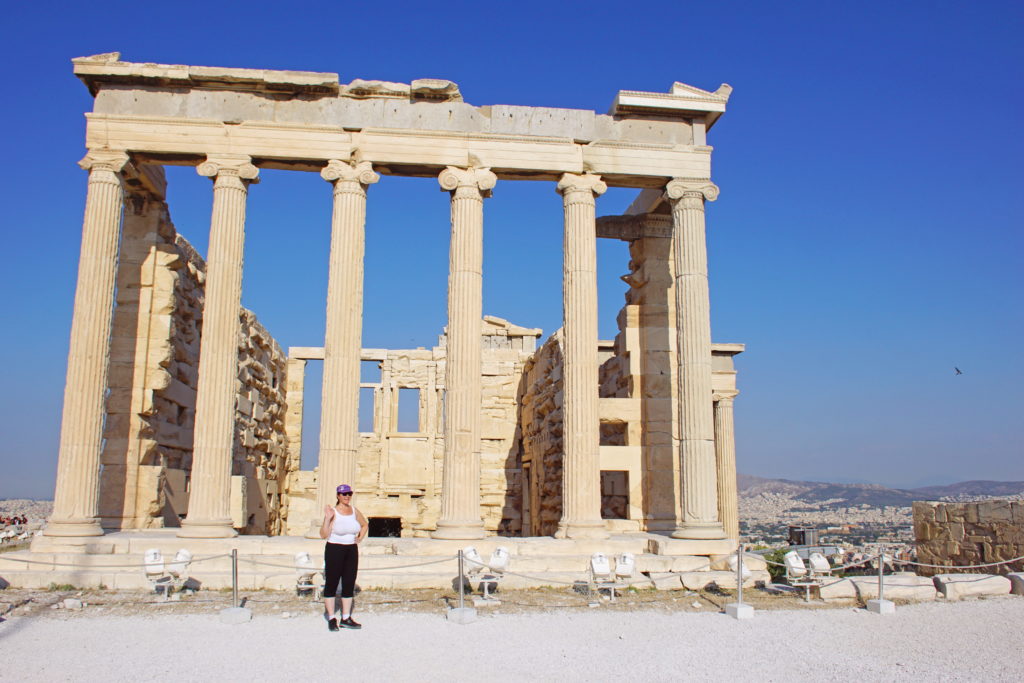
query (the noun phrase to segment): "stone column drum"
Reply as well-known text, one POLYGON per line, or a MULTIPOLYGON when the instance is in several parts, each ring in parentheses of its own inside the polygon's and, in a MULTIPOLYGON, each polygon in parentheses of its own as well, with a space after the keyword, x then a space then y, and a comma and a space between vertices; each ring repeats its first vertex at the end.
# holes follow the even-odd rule
POLYGON ((53 513, 44 533, 49 536, 94 536, 103 534, 98 518, 99 471, 107 387, 107 377, 119 237, 123 203, 123 187, 119 173, 128 161, 126 153, 113 151, 92 151, 78 164, 89 172, 89 177, 66 377, 53 513))
POLYGON ((247 156, 211 156, 197 167, 197 173, 214 179, 213 202, 208 253, 197 393, 190 492, 188 513, 177 536, 195 538, 213 538, 235 536, 230 511, 230 482, 233 458, 236 390, 245 219, 248 185, 257 180, 258 171, 247 156))
POLYGON ((734 394, 718 397, 714 404, 714 423, 719 517, 729 539, 739 539, 739 520, 737 490, 737 479, 733 409, 734 394))
POLYGON ((677 539, 718 539, 726 537, 718 512, 713 416, 712 367, 709 290, 708 283, 704 201, 717 199, 719 189, 709 181, 677 178, 668 183, 665 195, 672 207, 674 242, 675 302, 677 335, 681 490, 681 524, 671 535, 677 539))
MULTIPOLYGON (((317 475, 317 506, 313 514, 319 515, 323 507, 336 503, 336 486, 344 482, 356 486, 357 454, 359 445, 358 414, 363 296, 363 270, 365 239, 366 188, 380 179, 369 162, 349 163, 331 159, 321 173, 321 178, 333 184, 333 207, 324 353, 319 459, 317 475)), ((310 534, 317 539, 322 518, 312 519, 310 534)))
POLYGON ((556 536, 571 538, 605 538, 608 534, 600 512, 600 438, 598 372, 598 331, 595 201, 608 187, 597 175, 565 173, 559 181, 557 191, 563 196, 564 214, 563 323, 564 327, 563 480, 562 516, 556 536))
POLYGON ((479 421, 481 401, 481 349, 483 226, 483 199, 490 196, 497 178, 489 169, 448 167, 438 175, 441 189, 451 193, 451 224, 445 388, 444 435, 445 440, 441 498, 441 515, 433 536, 440 539, 476 539, 486 536, 480 510, 480 478, 479 421))

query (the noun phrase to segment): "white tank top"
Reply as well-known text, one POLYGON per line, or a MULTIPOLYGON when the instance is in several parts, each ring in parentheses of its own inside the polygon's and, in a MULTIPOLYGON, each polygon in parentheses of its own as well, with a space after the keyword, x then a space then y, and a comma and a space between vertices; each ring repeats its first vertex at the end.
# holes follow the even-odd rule
POLYGON ((361 528, 354 506, 352 515, 343 515, 336 510, 332 524, 332 530, 327 542, 337 544, 350 545, 355 543, 356 536, 359 532, 361 528))

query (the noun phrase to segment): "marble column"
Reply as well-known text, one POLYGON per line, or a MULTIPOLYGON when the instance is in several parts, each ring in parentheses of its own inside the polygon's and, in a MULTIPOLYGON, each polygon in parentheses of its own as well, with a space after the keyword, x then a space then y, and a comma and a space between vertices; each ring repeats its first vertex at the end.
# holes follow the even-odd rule
POLYGON ((608 534, 600 510, 600 436, 598 370, 598 314, 597 295, 595 199, 606 191, 607 185, 596 175, 580 175, 565 173, 556 188, 563 197, 564 214, 563 271, 563 340, 564 345, 563 382, 563 510, 556 536, 571 538, 605 538, 608 534))
POLYGON ((447 168, 438 175, 441 189, 451 193, 451 228, 448 297, 448 320, 446 342, 445 405, 443 431, 445 439, 441 499, 441 515, 433 536, 442 539, 476 539, 486 536, 480 510, 480 471, 481 349, 483 235, 483 199, 490 196, 497 177, 488 168, 447 168))
POLYGON ((188 514, 177 536, 193 538, 214 538, 235 536, 230 511, 230 489, 233 461, 237 369, 246 204, 249 183, 257 181, 258 171, 247 156, 209 156, 197 169, 198 174, 213 178, 213 204, 207 261, 200 352, 188 514))
POLYGON ((53 512, 44 533, 49 536, 95 536, 103 534, 98 517, 99 468, 103 437, 114 291, 123 203, 123 185, 119 173, 129 160, 125 153, 114 151, 91 151, 78 165, 89 172, 88 186, 68 358, 53 512))
POLYGON ((739 539, 739 521, 737 487, 737 475, 735 455, 735 443, 733 409, 734 394, 719 396, 714 404, 714 423, 719 517, 729 539, 739 539))
POLYGON ((366 202, 368 186, 379 181, 380 176, 374 172, 370 162, 350 163, 332 159, 321 172, 321 178, 333 184, 333 207, 326 317, 319 452, 317 476, 317 501, 311 531, 318 539, 323 506, 335 504, 337 485, 344 483, 356 486, 357 456, 359 446, 358 411, 360 378, 366 202))
POLYGON ((680 438, 681 524, 672 533, 672 537, 687 539, 721 539, 726 535, 718 514, 718 494, 713 422, 712 361, 704 201, 717 199, 718 189, 711 181, 676 178, 667 184, 666 197, 672 206, 674 251, 676 334, 678 360, 678 417, 680 438))

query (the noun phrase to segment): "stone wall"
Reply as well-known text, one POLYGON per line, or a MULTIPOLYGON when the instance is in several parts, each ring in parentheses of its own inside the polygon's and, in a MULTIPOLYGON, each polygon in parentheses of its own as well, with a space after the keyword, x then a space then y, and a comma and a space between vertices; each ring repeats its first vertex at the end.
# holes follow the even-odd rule
POLYGON ((528 523, 524 532, 529 536, 554 535, 562 515, 563 407, 562 371, 563 367, 562 333, 560 329, 547 340, 525 367, 525 378, 520 419, 523 467, 528 470, 528 523))
MULTIPOLYGON (((151 194, 134 193, 126 203, 117 277, 117 299, 114 313, 100 492, 100 514, 104 528, 119 529, 176 526, 187 512, 202 316, 205 263, 195 250, 174 228, 165 201, 151 194)), ((232 513, 238 528, 249 533, 272 533, 279 530, 277 507, 280 487, 278 473, 284 469, 285 448, 284 421, 285 354, 250 311, 241 308, 236 439, 233 468, 232 513)))
MULTIPOLYGON (((444 452, 443 403, 446 362, 446 340, 443 334, 432 349, 362 349, 363 362, 376 365, 376 381, 362 382, 360 400, 373 402, 372 429, 361 432, 356 487, 358 494, 356 505, 369 518, 400 518, 402 536, 427 537, 436 528, 440 507, 444 452), (400 425, 399 412, 416 415, 416 426, 400 425), (414 410, 403 404, 416 399, 414 410)), ((481 326, 482 361, 480 431, 481 514, 488 532, 518 536, 521 528, 521 458, 518 435, 518 405, 525 365, 534 351, 541 331, 520 327, 498 318, 486 315, 481 326)), ((288 362, 288 469, 286 534, 304 534, 321 510, 315 508, 317 473, 297 468, 302 438, 302 399, 305 359, 292 357, 288 362)), ((318 347, 311 355, 323 354, 318 347)))
MULTIPOLYGON (((988 500, 987 501, 950 503, 917 501, 913 503, 913 518, 918 562, 931 564, 970 565, 1006 560, 1024 556, 1024 501, 988 500)), ((1000 574, 1024 571, 1024 560, 1011 564, 973 570, 981 573, 1000 574)), ((917 568, 920 574, 929 575, 944 573, 941 569, 917 568)))

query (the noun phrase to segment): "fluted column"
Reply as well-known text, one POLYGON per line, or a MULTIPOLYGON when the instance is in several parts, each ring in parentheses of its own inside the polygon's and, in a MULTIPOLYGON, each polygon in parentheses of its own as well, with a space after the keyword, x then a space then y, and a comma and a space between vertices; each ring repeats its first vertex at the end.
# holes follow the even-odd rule
POLYGON ((563 485, 562 516, 556 536, 572 538, 602 538, 608 535, 600 510, 600 462, 599 451, 600 433, 598 379, 598 317, 597 294, 595 199, 606 191, 607 185, 596 175, 580 175, 565 173, 556 188, 563 197, 564 214, 563 275, 564 368, 563 373, 563 485))
POLYGON ((333 184, 333 205, 325 336, 319 454, 317 478, 318 499, 311 530, 313 537, 319 537, 323 506, 336 503, 336 486, 342 483, 356 485, 358 443, 358 409, 360 377, 366 201, 366 187, 380 180, 369 162, 348 163, 332 159, 320 173, 323 179, 333 184))
POLYGON ((123 185, 119 173, 129 159, 123 152, 91 151, 78 165, 89 171, 89 177, 66 377, 53 514, 44 532, 47 536, 94 536, 103 534, 98 518, 98 491, 114 293, 123 202, 123 185))
POLYGON ((230 484, 234 439, 237 367, 246 204, 248 185, 257 179, 258 171, 247 156, 219 156, 211 156, 197 167, 198 174, 214 179, 213 204, 207 261, 194 432, 193 455, 188 513, 178 533, 181 537, 208 538, 235 536, 230 511, 230 484))
POLYGON ((448 167, 438 176, 441 189, 451 193, 451 226, 446 354, 444 433, 445 440, 441 500, 441 515, 433 537, 447 539, 477 539, 485 535, 480 509, 480 482, 479 419, 481 407, 481 358, 483 199, 490 196, 497 178, 489 169, 448 167))
POLYGON ((717 539, 726 537, 718 512, 718 494, 713 422, 712 361, 704 201, 717 199, 718 188, 709 181, 676 178, 667 184, 666 195, 672 206, 674 243, 675 303, 677 333, 681 492, 681 524, 671 535, 676 538, 699 539, 717 539))
POLYGON ((719 516, 728 538, 739 539, 739 521, 733 408, 734 394, 719 396, 714 404, 714 422, 719 516))

